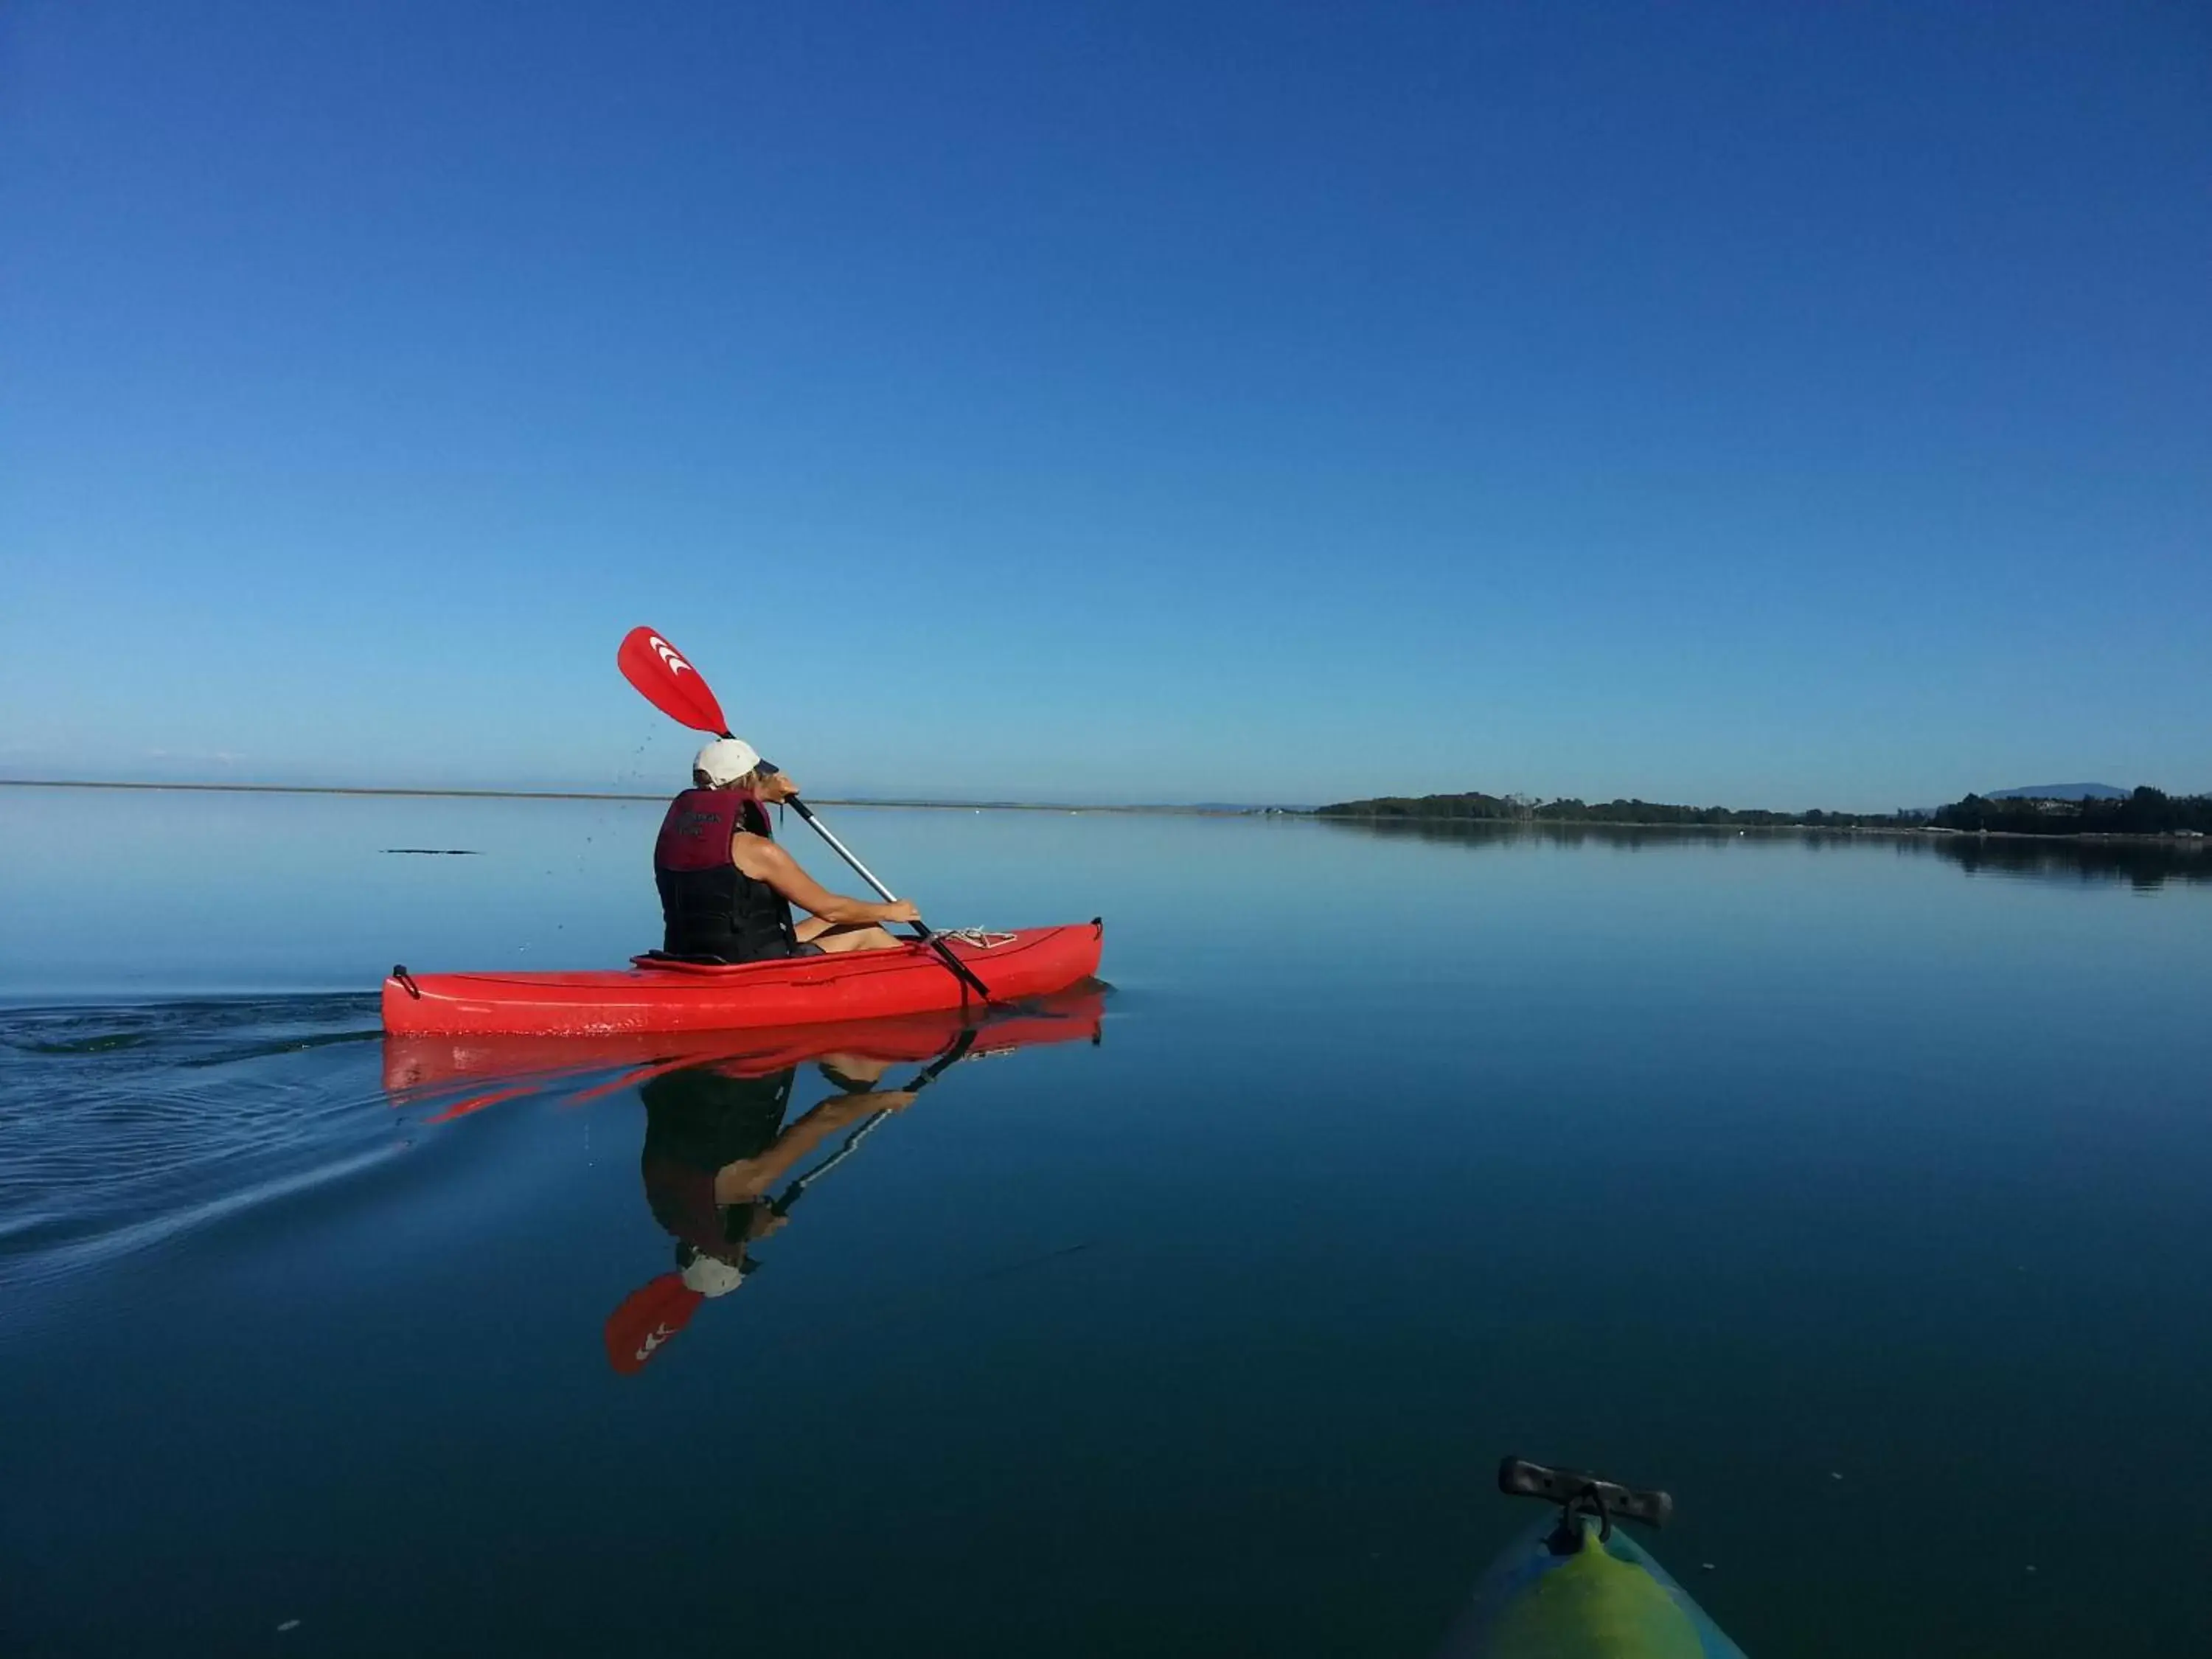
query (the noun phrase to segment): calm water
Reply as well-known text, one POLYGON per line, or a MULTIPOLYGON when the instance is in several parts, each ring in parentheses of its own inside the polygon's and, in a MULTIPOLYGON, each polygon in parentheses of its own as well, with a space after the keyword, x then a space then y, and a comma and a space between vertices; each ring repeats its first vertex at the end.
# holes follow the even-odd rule
POLYGON ((11 1654, 523 1652, 1424 1655, 1518 1514, 1488 1484, 1509 1450, 1672 1487, 1681 1516, 1655 1546, 1753 1656, 2170 1654, 2212 1650, 2212 1518, 2193 1500, 2212 1474, 2212 859, 1726 836, 1440 839, 1307 823, 848 810, 838 827, 943 926, 1106 918, 1109 997, 1048 1032, 985 1034, 755 1244, 741 1289, 689 1305, 643 1364, 610 1364, 609 1318, 668 1297, 689 1168, 796 1133, 815 1163, 866 1121, 855 1070, 902 1084, 948 1035, 912 1034, 821 1066, 637 1079, 635 1055, 585 1055, 557 1077, 441 1073, 385 1052, 368 994, 386 966, 596 965, 652 941, 648 806, 0 792, 0 1649, 11 1654))

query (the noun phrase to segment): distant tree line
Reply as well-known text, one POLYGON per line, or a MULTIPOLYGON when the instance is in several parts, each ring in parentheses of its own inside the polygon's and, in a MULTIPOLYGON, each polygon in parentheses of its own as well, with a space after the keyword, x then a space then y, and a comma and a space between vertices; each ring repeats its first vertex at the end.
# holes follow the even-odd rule
POLYGON ((1799 813, 1713 806, 1699 807, 1621 799, 1596 804, 1570 797, 1542 802, 1468 792, 1411 798, 1388 797, 1337 803, 1316 809, 1318 816, 1442 822, 1494 823, 1526 822, 1699 826, 1783 827, 1802 824, 1828 828, 1913 826, 1925 820, 1917 816, 1851 813, 1814 810, 1799 813))
POLYGON ((1932 820, 1938 827, 1965 831, 1988 831, 2039 836, 2212 834, 2212 795, 2172 796, 2150 787, 2139 787, 2122 799, 2083 798, 2075 801, 2031 799, 1987 799, 1972 793, 1938 811, 1932 820))
POLYGON ((2171 796, 2146 786, 2124 799, 2057 801, 2026 799, 1992 799, 1972 794, 1934 811, 1873 814, 1812 809, 1801 812, 1674 805, 1631 799, 1594 803, 1570 797, 1540 803, 1528 798, 1470 792, 1410 797, 1381 797, 1333 804, 1316 809, 1317 816, 1443 824, 1532 823, 1700 826, 1913 829, 1929 824, 1941 829, 2058 836, 2098 834, 2145 835, 2212 833, 2212 795, 2171 796))
POLYGON ((1515 802, 1476 792, 1415 798, 1386 797, 1327 805, 1316 809, 1316 815, 1398 818, 1453 819, 1488 822, 1516 821, 1527 816, 1515 802))

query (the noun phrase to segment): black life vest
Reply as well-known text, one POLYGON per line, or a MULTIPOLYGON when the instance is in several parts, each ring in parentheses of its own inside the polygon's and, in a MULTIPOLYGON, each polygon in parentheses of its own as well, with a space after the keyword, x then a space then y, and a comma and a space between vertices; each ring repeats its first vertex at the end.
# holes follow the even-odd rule
POLYGON ((789 956, 797 948, 790 907, 769 885, 743 874, 731 858, 732 836, 740 830, 766 836, 770 832, 765 810, 753 797, 736 791, 693 788, 672 800, 655 843, 654 877, 664 911, 664 951, 672 955, 708 956, 732 963, 789 956))

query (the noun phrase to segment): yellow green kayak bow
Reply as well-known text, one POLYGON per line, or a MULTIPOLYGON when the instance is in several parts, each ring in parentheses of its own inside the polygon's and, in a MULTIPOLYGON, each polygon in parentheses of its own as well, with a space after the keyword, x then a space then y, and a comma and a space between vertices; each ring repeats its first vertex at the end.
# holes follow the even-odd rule
POLYGON ((1631 1521, 1657 1528, 1671 1516, 1674 1500, 1665 1492, 1634 1490, 1582 1471, 1561 1470, 1510 1457, 1499 1468, 1499 1488, 1510 1495, 1536 1498, 1559 1504, 1558 1516, 1540 1523, 1500 1555, 1485 1573, 1438 1659, 1745 1659, 1741 1652, 1664 1569, 1616 1523, 1631 1521))

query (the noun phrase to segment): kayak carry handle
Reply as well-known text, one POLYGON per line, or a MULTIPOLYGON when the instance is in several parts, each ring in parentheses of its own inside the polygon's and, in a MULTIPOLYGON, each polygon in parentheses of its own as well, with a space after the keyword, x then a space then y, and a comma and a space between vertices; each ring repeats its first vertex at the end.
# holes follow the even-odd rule
POLYGON ((1611 1519, 1635 1521, 1656 1528, 1663 1527, 1673 1513, 1673 1497, 1664 1491, 1632 1489, 1585 1471, 1551 1468, 1513 1456, 1502 1459, 1498 1478, 1499 1491, 1509 1496, 1535 1498, 1560 1504, 1568 1519, 1578 1510, 1597 1516, 1608 1536, 1611 1519))

